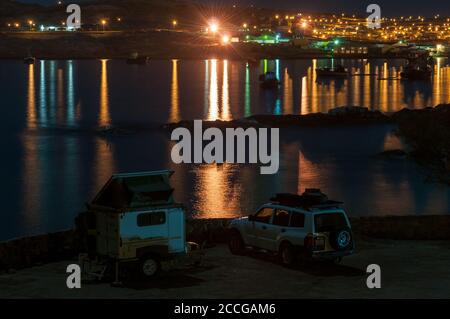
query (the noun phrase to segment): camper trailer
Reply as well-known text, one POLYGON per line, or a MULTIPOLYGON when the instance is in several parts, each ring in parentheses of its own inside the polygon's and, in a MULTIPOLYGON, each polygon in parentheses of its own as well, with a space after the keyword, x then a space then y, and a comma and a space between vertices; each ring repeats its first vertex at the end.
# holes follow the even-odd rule
POLYGON ((82 264, 86 266, 86 259, 93 260, 104 265, 99 275, 100 276, 109 268, 133 265, 138 267, 138 271, 145 277, 151 277, 158 273, 161 261, 175 258, 186 253, 187 249, 185 231, 185 216, 183 206, 174 202, 172 195, 173 191, 169 182, 172 171, 154 171, 148 172, 113 175, 99 192, 92 202, 87 205, 88 211, 82 215, 85 227, 87 253, 82 264))

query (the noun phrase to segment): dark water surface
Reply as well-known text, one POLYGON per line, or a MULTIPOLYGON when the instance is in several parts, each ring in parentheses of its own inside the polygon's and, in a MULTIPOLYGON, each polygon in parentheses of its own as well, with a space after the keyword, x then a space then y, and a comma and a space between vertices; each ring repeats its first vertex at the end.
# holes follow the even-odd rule
POLYGON ((449 102, 450 75, 446 60, 440 59, 437 63, 433 80, 428 83, 410 83, 397 80, 403 61, 363 60, 347 60, 344 64, 360 75, 338 80, 321 80, 316 78, 313 71, 315 67, 331 63, 325 60, 261 61, 260 66, 250 66, 243 62, 215 60, 203 61, 153 61, 146 67, 126 65, 124 61, 104 60, 66 61, 39 61, 33 66, 24 65, 21 61, 0 61, 1 115, 0 139, 2 171, 0 240, 27 235, 59 230, 71 227, 75 216, 114 172, 142 171, 166 168, 176 170, 173 179, 176 199, 186 204, 192 215, 199 217, 232 217, 252 212, 276 191, 300 192, 307 187, 320 187, 333 198, 345 201, 350 215, 388 215, 445 214, 450 212, 450 187, 426 182, 427 172, 408 160, 381 160, 372 156, 384 150, 404 147, 388 125, 345 128, 308 128, 284 130, 281 137, 281 168, 277 175, 261 176, 257 165, 174 165, 170 159, 171 143, 167 134, 153 128, 163 123, 189 119, 231 120, 254 114, 303 114, 311 112, 324 112, 336 106, 349 105, 362 105, 388 112, 396 111, 407 106, 417 108, 449 102), (279 93, 260 91, 257 77, 265 70, 272 70, 278 74, 282 84, 279 93), (97 133, 97 128, 109 125, 146 129, 130 135, 104 136, 97 133))

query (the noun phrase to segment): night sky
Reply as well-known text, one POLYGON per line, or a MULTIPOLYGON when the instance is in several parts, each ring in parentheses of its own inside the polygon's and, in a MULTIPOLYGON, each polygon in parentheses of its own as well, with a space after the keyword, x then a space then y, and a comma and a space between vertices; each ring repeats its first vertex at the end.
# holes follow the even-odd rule
MULTIPOLYGON (((364 0, 280 0, 276 1, 270 0, 235 0, 236 3, 251 3, 262 6, 271 7, 288 8, 316 12, 334 12, 360 13, 364 13, 368 4, 375 3, 380 5, 382 9, 382 14, 387 16, 414 15, 433 15, 438 14, 450 16, 450 1, 446 0, 375 0, 368 1, 364 0)), ((56 0, 20 0, 21 2, 47 4, 57 3, 56 0)), ((223 5, 232 1, 224 0, 200 0, 200 2, 206 2, 223 5)), ((66 0, 65 3, 80 3, 84 0, 66 0)))

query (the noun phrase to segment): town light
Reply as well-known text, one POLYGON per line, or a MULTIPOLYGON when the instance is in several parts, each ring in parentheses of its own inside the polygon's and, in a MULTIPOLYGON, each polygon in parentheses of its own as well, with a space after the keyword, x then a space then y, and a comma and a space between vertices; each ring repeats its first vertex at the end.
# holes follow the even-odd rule
POLYGON ((175 28, 176 27, 178 23, 177 20, 172 20, 172 24, 175 28))
POLYGON ((102 19, 101 22, 103 29, 103 31, 105 31, 105 27, 106 23, 107 23, 105 19, 102 19))
POLYGON ((209 31, 212 33, 217 33, 219 29, 218 23, 214 21, 211 21, 209 24, 209 31))
POLYGON ((230 42, 230 37, 227 35, 223 35, 222 38, 222 44, 225 45, 229 44, 230 42))
POLYGON ((301 26, 303 29, 307 28, 308 24, 305 22, 304 21, 301 25, 301 26))
POLYGON ((243 28, 247 28, 248 24, 247 26, 247 23, 243 23, 243 28))

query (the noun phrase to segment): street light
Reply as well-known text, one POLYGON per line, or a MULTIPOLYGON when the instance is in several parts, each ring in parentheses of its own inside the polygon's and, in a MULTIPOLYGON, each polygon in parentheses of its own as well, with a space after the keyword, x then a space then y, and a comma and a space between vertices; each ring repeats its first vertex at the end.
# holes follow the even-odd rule
POLYGON ((173 27, 175 28, 178 24, 177 20, 173 20, 172 23, 173 27))
POLYGON ((222 40, 222 44, 225 45, 229 44, 230 42, 230 37, 227 35, 223 35, 222 40))
POLYGON ((106 20, 102 19, 104 20, 101 20, 102 28, 103 26, 103 31, 105 31, 106 20))
POLYGON ((209 24, 209 31, 214 34, 218 32, 219 28, 219 26, 217 22, 215 21, 211 21, 209 24))
POLYGON ((33 22, 32 20, 28 20, 29 28, 30 26, 30 32, 32 30, 33 22))

